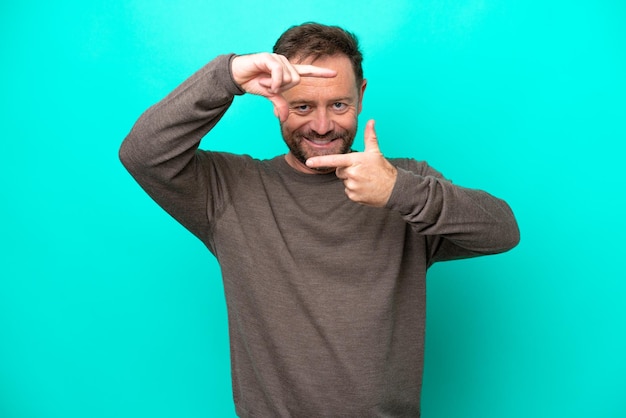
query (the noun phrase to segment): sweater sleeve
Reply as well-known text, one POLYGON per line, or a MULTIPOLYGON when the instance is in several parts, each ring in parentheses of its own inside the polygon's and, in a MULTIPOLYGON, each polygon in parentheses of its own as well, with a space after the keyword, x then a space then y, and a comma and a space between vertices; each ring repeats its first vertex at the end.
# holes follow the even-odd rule
POLYGON ((518 226, 512 211, 506 202, 483 191, 458 186, 445 179, 436 171, 424 163, 409 160, 410 164, 403 168, 399 166, 397 180, 387 205, 389 209, 397 210, 414 230, 429 237, 431 263, 442 261, 504 252, 510 250, 518 244, 520 237, 518 226))
POLYGON ((220 203, 216 191, 220 191, 219 180, 215 175, 215 169, 209 161, 211 153, 198 151, 201 139, 217 124, 236 96, 244 93, 234 81, 230 71, 230 62, 234 55, 223 55, 214 59, 186 80, 163 99, 144 112, 137 121, 121 145, 119 155, 121 162, 146 192, 171 215, 199 237, 205 236, 210 223, 211 214, 220 203))

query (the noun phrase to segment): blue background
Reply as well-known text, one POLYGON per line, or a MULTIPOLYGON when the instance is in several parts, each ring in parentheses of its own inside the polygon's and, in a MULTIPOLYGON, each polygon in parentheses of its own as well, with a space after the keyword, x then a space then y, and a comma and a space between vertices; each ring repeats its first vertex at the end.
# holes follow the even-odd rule
MULTIPOLYGON (((139 114, 217 54, 267 51, 286 27, 309 20, 341 25, 359 34, 365 54, 364 69, 369 82, 360 124, 375 117, 382 151, 389 156, 408 156, 427 161, 459 185, 486 189, 510 202, 522 230, 522 243, 513 251, 502 255, 435 265, 429 277, 426 364, 423 394, 423 417, 626 417, 626 289, 624 269, 624 147, 626 131, 626 3, 620 0, 515 0, 287 2, 225 1, 105 0, 50 2, 30 0, 0 5, 1 76, 0 81, 0 238, 0 418, 142 417, 233 417, 225 307, 218 265, 202 244, 166 215, 138 187, 118 162, 117 149, 139 114)), ((268 158, 285 151, 270 103, 260 97, 241 96, 202 146, 268 158)), ((362 148, 362 129, 356 143, 362 148)))

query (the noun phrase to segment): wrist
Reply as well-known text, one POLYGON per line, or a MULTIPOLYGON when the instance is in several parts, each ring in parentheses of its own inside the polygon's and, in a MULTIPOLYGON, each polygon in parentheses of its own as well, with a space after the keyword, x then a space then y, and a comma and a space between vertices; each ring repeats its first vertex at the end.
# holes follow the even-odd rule
POLYGON ((230 55, 228 62, 228 72, 231 80, 237 90, 236 95, 241 95, 247 92, 241 87, 242 82, 238 80, 238 78, 233 70, 234 62, 237 58, 241 57, 241 55, 233 54, 230 55))

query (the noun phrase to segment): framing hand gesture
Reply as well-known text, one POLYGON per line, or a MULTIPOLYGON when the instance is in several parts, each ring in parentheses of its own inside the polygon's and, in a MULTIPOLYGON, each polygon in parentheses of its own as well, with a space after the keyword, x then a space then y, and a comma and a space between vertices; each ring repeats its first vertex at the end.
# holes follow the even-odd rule
POLYGON ((289 112, 288 104, 280 94, 284 91, 290 89, 299 83, 301 77, 319 77, 330 78, 336 76, 336 71, 311 65, 300 65, 290 63, 287 58, 281 55, 269 53, 258 53, 260 54, 242 55, 233 58, 231 65, 231 69, 234 81, 244 90, 249 93, 266 97, 273 103, 275 114, 282 122, 287 119, 289 112))
POLYGON ((383 207, 388 201, 394 187, 397 175, 397 169, 385 159, 379 148, 378 142, 374 126, 374 120, 369 120, 366 126, 364 137, 365 148, 363 152, 312 157, 306 161, 307 166, 313 168, 335 168, 336 175, 344 181, 346 195, 353 201, 370 206, 383 207))

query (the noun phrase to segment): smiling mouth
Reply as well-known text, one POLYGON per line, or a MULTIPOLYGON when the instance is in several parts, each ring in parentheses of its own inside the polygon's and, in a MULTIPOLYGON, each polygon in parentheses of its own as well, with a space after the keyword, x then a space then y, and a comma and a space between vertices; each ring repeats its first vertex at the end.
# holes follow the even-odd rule
POLYGON ((334 140, 317 140, 305 138, 308 142, 313 143, 313 144, 322 146, 325 145, 329 144, 334 140))
POLYGON ((322 138, 317 138, 303 137, 303 139, 312 144, 316 146, 325 146, 330 144, 336 140, 340 138, 337 137, 327 138, 320 139, 322 138))

